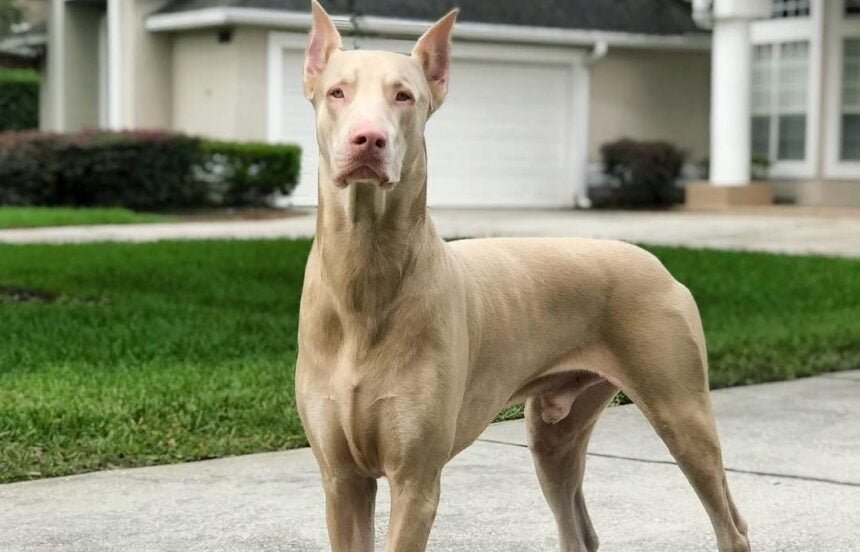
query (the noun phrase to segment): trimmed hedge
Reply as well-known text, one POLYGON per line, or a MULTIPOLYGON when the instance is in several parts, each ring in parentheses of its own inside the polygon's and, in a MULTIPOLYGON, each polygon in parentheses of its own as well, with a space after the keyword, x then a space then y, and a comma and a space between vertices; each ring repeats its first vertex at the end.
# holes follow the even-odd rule
POLYGON ((675 185, 680 176, 686 157, 686 153, 669 142, 657 141, 639 141, 628 139, 624 139, 605 144, 601 148, 605 174, 609 179, 611 185, 590 190, 590 198, 595 207, 648 208, 655 207, 664 208, 683 201, 683 190, 675 185))
POLYGON ((238 143, 218 141, 209 141, 202 144, 205 159, 202 169, 202 178, 210 183, 210 190, 218 196, 215 202, 233 206, 257 206, 266 205, 274 194, 288 195, 296 185, 299 175, 300 147, 291 145, 277 145, 261 143, 238 143))
POLYGON ((0 204, 10 205, 119 206, 139 210, 158 210, 255 205, 266 205, 274 193, 288 194, 297 183, 300 157, 298 147, 252 144, 206 143, 197 138, 160 131, 136 131, 118 132, 87 131, 74 134, 55 134, 28 132, 0 134, 0 204))
POLYGON ((13 70, 0 68, 0 131, 11 130, 24 130, 38 128, 39 100, 39 80, 38 75, 35 71, 27 70, 13 70))

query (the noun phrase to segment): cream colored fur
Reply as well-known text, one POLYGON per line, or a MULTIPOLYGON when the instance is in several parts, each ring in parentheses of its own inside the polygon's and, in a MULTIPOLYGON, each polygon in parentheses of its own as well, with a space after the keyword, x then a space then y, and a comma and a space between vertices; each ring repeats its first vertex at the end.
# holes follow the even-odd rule
POLYGON ((388 552, 424 551, 438 504, 442 466, 476 439, 504 406, 525 401, 529 441, 542 489, 555 516, 563 552, 593 552, 599 545, 585 506, 581 487, 587 442, 596 419, 620 388, 636 403, 661 436, 697 492, 712 522, 720 552, 749 552, 746 525, 730 498, 709 399, 705 343, 697 308, 687 288, 675 281, 655 257, 639 248, 621 242, 580 239, 489 239, 442 242, 426 211, 427 171, 423 132, 427 117, 440 105, 447 87, 449 37, 456 13, 450 13, 425 34, 411 56, 371 51, 341 51, 339 36, 322 8, 314 2, 314 22, 305 69, 306 92, 316 108, 320 159, 317 235, 308 261, 301 304, 296 392, 300 414, 322 475, 331 547, 335 552, 367 552, 373 550, 376 479, 387 477, 391 487, 391 514, 386 548, 388 552), (349 176, 337 181, 351 127, 366 123, 383 130, 388 140, 383 162, 390 182, 349 176), (408 92, 413 101, 404 103, 400 91, 408 92))

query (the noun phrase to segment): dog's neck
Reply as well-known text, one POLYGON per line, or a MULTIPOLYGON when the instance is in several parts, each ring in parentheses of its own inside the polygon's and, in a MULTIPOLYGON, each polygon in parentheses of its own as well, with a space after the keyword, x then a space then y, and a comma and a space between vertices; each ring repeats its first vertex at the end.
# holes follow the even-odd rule
POLYGON ((320 261, 321 277, 342 314, 357 316, 366 323, 383 320, 404 287, 404 282, 423 265, 441 243, 426 212, 426 154, 422 152, 404 166, 400 181, 393 190, 385 191, 375 184, 352 184, 345 188, 337 188, 325 168, 327 163, 320 163, 316 246, 320 261))

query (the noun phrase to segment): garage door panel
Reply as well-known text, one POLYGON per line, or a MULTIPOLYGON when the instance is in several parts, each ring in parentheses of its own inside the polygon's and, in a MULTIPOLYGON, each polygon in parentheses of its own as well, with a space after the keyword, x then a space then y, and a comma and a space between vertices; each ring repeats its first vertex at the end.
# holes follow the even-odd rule
POLYGON ((282 93, 282 109, 280 127, 281 141, 298 144, 302 148, 301 169, 299 183, 292 195, 292 202, 302 205, 316 205, 317 192, 318 146, 316 141, 314 109, 304 95, 302 78, 304 52, 296 50, 287 50, 283 52, 282 72, 283 76, 282 93))

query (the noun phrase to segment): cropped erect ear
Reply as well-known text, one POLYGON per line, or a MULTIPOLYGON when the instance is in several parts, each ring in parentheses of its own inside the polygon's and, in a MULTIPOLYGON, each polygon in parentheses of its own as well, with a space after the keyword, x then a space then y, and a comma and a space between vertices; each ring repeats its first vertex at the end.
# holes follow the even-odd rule
POLYGON ((418 61, 422 68, 430 87, 431 97, 431 111, 437 109, 444 99, 447 91, 449 77, 451 42, 451 35, 459 10, 455 8, 434 24, 418 41, 412 51, 412 57, 418 61))
POLYGON ((313 18, 304 65, 304 91, 307 98, 312 99, 318 78, 324 69, 332 53, 342 47, 341 37, 329 16, 317 0, 312 0, 312 12, 313 18))

